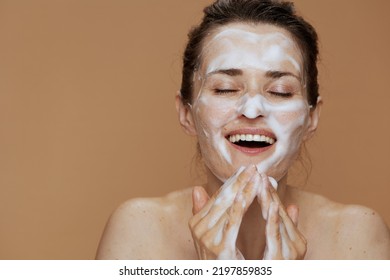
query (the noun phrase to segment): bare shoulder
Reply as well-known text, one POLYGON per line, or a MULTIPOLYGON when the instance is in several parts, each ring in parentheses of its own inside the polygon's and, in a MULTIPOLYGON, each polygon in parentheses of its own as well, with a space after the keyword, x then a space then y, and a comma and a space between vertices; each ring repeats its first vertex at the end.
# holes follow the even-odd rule
POLYGON ((343 245, 348 253, 346 258, 351 259, 390 259, 390 235, 389 228, 379 214, 370 208, 358 205, 344 205, 340 210, 340 216, 338 220, 338 225, 339 232, 338 241, 340 245, 343 245))
POLYGON ((312 240, 313 245, 308 255, 312 254, 313 258, 320 259, 390 259, 390 234, 388 226, 377 212, 367 207, 358 205, 348 205, 335 202, 323 196, 300 190, 295 189, 293 192, 294 199, 300 207, 304 222, 304 228, 312 240))
POLYGON ((173 235, 180 233, 180 238, 185 238, 188 227, 186 223, 191 214, 191 188, 170 193, 164 197, 148 198, 137 198, 131 199, 125 202, 116 209, 109 219, 106 226, 100 242, 96 258, 99 259, 165 259, 174 258, 175 248, 170 248, 170 250, 166 250, 166 246, 177 246, 181 241, 176 239, 176 243, 171 242, 173 235))

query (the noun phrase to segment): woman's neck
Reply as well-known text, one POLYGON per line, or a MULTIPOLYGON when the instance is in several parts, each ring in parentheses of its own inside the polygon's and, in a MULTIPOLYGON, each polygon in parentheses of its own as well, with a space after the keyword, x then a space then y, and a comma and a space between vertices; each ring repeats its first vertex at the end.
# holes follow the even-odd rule
MULTIPOLYGON (((265 226, 266 222, 262 216, 261 207, 256 197, 253 202, 249 207, 243 218, 236 244, 243 255, 245 259, 262 259, 265 247, 265 226)), ((224 184, 209 171, 207 171, 207 177, 208 181, 205 187, 210 197, 224 184)), ((284 206, 285 203, 288 198, 287 175, 285 175, 278 183, 278 187, 277 191, 280 199, 284 206)))

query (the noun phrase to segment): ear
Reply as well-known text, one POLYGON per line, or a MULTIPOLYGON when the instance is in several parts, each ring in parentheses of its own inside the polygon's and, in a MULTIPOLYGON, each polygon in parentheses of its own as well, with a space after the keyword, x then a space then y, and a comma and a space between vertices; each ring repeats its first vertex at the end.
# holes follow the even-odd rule
POLYGON ((318 95, 316 107, 310 110, 310 113, 308 127, 304 140, 307 140, 311 138, 315 133, 315 132, 317 129, 320 117, 323 101, 320 95, 319 97, 318 95))
POLYGON ((176 108, 178 115, 179 121, 182 127, 187 134, 193 136, 197 135, 190 105, 188 104, 183 104, 182 99, 180 92, 178 92, 176 96, 175 103, 176 101, 176 108))

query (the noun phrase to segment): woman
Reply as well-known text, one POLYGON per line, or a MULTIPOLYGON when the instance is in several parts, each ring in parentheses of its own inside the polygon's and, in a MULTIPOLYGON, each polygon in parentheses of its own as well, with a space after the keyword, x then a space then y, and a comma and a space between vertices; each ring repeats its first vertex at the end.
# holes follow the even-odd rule
POLYGON ((297 157, 304 142, 311 138, 317 128, 322 102, 318 92, 316 60, 318 53, 316 32, 311 25, 295 14, 291 3, 277 1, 255 0, 219 0, 205 9, 205 15, 201 24, 190 32, 189 39, 184 55, 182 88, 176 99, 176 104, 180 123, 187 134, 197 137, 201 154, 206 167, 207 181, 206 185, 178 191, 161 198, 132 199, 120 206, 109 220, 99 247, 97 258, 108 259, 390 259, 390 241, 389 230, 381 218, 373 211, 361 206, 343 205, 287 185, 287 172, 297 157))

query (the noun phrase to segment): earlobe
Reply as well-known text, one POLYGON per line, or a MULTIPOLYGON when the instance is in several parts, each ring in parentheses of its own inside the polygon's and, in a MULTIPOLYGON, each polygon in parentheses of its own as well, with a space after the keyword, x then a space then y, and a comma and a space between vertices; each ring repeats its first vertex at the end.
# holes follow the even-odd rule
POLYGON ((310 118, 308 126, 308 129, 304 140, 307 140, 311 138, 314 134, 317 129, 320 117, 323 101, 320 95, 319 97, 318 95, 316 107, 310 110, 310 118))
POLYGON ((179 121, 182 127, 186 133, 192 136, 193 136, 197 135, 191 110, 190 111, 190 106, 188 105, 183 104, 182 99, 180 92, 177 93, 175 102, 176 104, 176 108, 178 115, 179 121))

